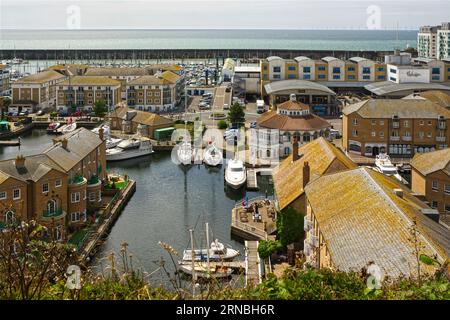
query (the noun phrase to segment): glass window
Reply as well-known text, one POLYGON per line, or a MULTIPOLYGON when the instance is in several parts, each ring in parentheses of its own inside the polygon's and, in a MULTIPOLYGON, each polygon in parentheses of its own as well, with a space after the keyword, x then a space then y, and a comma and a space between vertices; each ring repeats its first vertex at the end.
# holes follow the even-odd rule
POLYGON ((379 79, 383 79, 384 81, 385 77, 384 75, 378 75, 377 79, 378 78, 379 79))
POLYGON ((49 191, 49 185, 48 183, 44 183, 42 186, 42 192, 44 193, 48 193, 49 191))
POLYGON ((371 132, 372 137, 376 137, 376 132, 374 131, 371 132))
POLYGON ((80 192, 73 192, 75 193, 71 193, 71 202, 74 203, 80 202, 80 192))
POLYGON ((281 72, 281 67, 273 67, 273 72, 281 72))
POLYGON ((311 79, 311 75, 307 74, 306 73, 303 77, 303 79, 308 80, 310 80, 311 79))
POLYGON ((333 73, 340 73, 340 67, 333 67, 333 73))
POLYGON ((306 73, 310 73, 311 72, 310 67, 303 67, 303 72, 306 73))
POLYGON ((349 66, 351 67, 348 67, 348 71, 355 71, 355 68, 353 66, 349 66))
POLYGON ((438 206, 438 202, 436 201, 432 201, 431 204, 431 208, 436 209, 438 206))
POLYGON ((321 71, 325 71, 325 66, 318 66, 318 70, 321 71))
POLYGON ((333 75, 333 79, 337 80, 340 79, 340 75, 335 75, 337 74, 333 75))
POLYGON ((7 196, 5 191, 1 191, 0 194, 0 200, 5 200, 7 196))
POLYGON ((355 76, 354 75, 348 75, 348 79, 353 79, 351 80, 355 79, 355 76))
POLYGON ((450 204, 445 204, 445 213, 450 213, 450 204))
POLYGON ((374 125, 376 125, 376 120, 371 120, 371 124, 374 125))
POLYGON ((354 125, 358 125, 358 119, 352 119, 352 124, 354 125))
POLYGON ((446 194, 450 194, 450 184, 445 184, 444 191, 446 194))
POLYGON ((289 74, 288 77, 288 79, 296 79, 296 75, 294 74, 289 74))
POLYGON ((432 68, 432 74, 435 75, 439 75, 440 73, 440 68, 432 68))
POLYGON ((370 74, 371 70, 370 71, 370 67, 363 67, 363 69, 362 73, 365 74, 370 74))
POLYGON ((92 202, 96 200, 96 193, 94 192, 90 192, 89 195, 89 201, 92 202))
POLYGON ((71 221, 74 222, 80 221, 80 213, 78 212, 74 212, 72 213, 71 214, 71 221))
POLYGON ((291 71, 295 71, 296 69, 296 67, 294 66, 288 66, 288 70, 291 71))
POLYGON ((321 79, 325 79, 325 75, 321 74, 317 76, 319 77, 317 78, 321 79))
POLYGON ((21 190, 19 189, 14 189, 13 192, 13 200, 17 200, 21 198, 21 190))
POLYGON ((433 191, 437 191, 439 187, 439 184, 437 180, 433 180, 432 183, 432 189, 433 191))

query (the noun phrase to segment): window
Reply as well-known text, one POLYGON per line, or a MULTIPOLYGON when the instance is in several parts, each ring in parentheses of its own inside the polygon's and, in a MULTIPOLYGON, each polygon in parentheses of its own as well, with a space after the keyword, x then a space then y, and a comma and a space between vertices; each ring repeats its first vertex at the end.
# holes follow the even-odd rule
POLYGON ((318 70, 321 71, 325 71, 325 66, 318 66, 318 70))
POLYGON ((434 191, 438 191, 439 185, 439 184, 437 180, 433 180, 432 183, 432 190, 434 191))
POLYGON ((49 200, 47 204, 47 213, 50 214, 54 214, 56 211, 56 201, 52 199, 53 200, 49 200))
POLYGON ((44 193, 48 193, 49 191, 49 184, 47 183, 43 183, 42 186, 42 192, 44 193))
POLYGON ((432 121, 430 120, 428 120, 427 123, 428 125, 432 125, 432 121))
POLYGON ((272 78, 277 79, 281 79, 281 76, 277 74, 276 74, 272 76, 274 77, 272 78))
POLYGON ((80 212, 72 212, 71 215, 71 222, 76 222, 80 221, 80 212))
POLYGON ((303 67, 303 72, 306 73, 310 73, 311 72, 310 67, 303 67))
POLYGON ((87 196, 87 192, 85 189, 84 192, 83 200, 86 200, 87 196))
POLYGON ((288 79, 296 79, 296 75, 294 74, 289 74, 288 77, 288 79))
POLYGON ((62 231, 61 233, 62 228, 61 225, 60 225, 55 228, 54 229, 54 238, 57 242, 58 241, 62 240, 62 231))
POLYGON ((374 131, 372 131, 371 134, 372 137, 376 137, 376 132, 374 131))
POLYGON ((424 137, 424 131, 423 133, 422 131, 418 133, 419 137, 419 138, 423 139, 424 137))
POLYGON ((384 132, 382 131, 380 131, 379 135, 381 136, 379 137, 384 137, 384 132))
POLYGON ((384 120, 380 120, 380 122, 379 122, 382 127, 384 124, 384 120))
POLYGON ((294 66, 288 66, 288 70, 291 71, 295 71, 296 69, 296 67, 294 66))
POLYGON ((340 71, 340 67, 333 67, 333 73, 336 73, 334 74, 339 73, 342 71, 340 71))
POLYGON ((358 119, 352 119, 352 124, 354 125, 358 125, 358 119))
POLYGON ((432 74, 435 75, 439 75, 440 73, 440 68, 432 68, 432 74))
POLYGON ((448 213, 446 214, 450 213, 450 205, 449 204, 445 204, 445 208, 443 209, 445 209, 445 213, 448 213))
POLYGON ((277 72, 277 73, 281 72, 281 67, 277 66, 279 67, 273 67, 273 72, 277 72))
POLYGON ((325 79, 325 75, 323 74, 319 74, 318 77, 318 79, 325 79))
POLYGON ((396 74, 397 72, 397 70, 396 69, 392 69, 391 67, 390 72, 396 74))
POLYGON ((370 75, 363 75, 363 80, 370 80, 370 75))
POLYGON ((446 194, 450 194, 450 184, 445 184, 444 191, 446 194))
POLYGON ((355 76, 353 75, 348 75, 348 79, 352 79, 351 80, 355 79, 355 76))
POLYGON ((7 196, 5 191, 1 191, 0 194, 0 200, 4 200, 8 197, 7 196))
POLYGON ((385 76, 383 75, 378 75, 377 78, 381 80, 384 80, 385 78, 385 76))
POLYGON ((80 202, 81 198, 80 197, 80 192, 73 192, 75 193, 71 193, 71 202, 74 203, 80 202))
POLYGON ((358 136, 358 131, 356 130, 352 130, 352 135, 356 137, 358 136))
POLYGON ((350 68, 349 66, 347 70, 350 71, 355 71, 355 68, 352 66, 350 66, 350 68))
POLYGON ((89 201, 92 202, 96 200, 96 193, 94 192, 90 192, 89 195, 89 201))
POLYGON ((422 120, 420 120, 419 123, 420 125, 424 125, 424 121, 422 120))
POLYGON ((378 67, 377 70, 380 71, 385 71, 385 68, 383 67, 378 67))
POLYGON ((408 120, 404 120, 404 127, 409 127, 409 121, 408 120))
POLYGON ((394 77, 390 77, 390 81, 396 82, 398 80, 394 77))
POLYGON ((370 71, 370 67, 363 67, 363 69, 362 73, 365 74, 370 74, 371 70, 370 71))
POLYGON ((376 125, 376 120, 371 120, 371 124, 374 125, 376 125))
POLYGON ((13 224, 15 221, 15 213, 12 211, 7 211, 5 214, 5 223, 8 224, 13 224))
POLYGON ((438 202, 436 201, 432 201, 431 204, 431 208, 436 209, 438 206, 438 202))
POLYGON ((13 200, 19 200, 21 197, 21 190, 19 189, 14 189, 13 192, 13 200))
POLYGON ((427 135, 428 138, 432 138, 432 133, 430 132, 428 132, 427 135))
POLYGON ((334 74, 333 77, 334 80, 339 80, 340 79, 340 75, 338 75, 334 74))
POLYGON ((303 77, 303 79, 308 80, 310 80, 311 79, 311 75, 307 74, 306 73, 303 77))
POLYGON ((264 65, 263 68, 263 70, 267 70, 268 69, 267 65, 264 65))

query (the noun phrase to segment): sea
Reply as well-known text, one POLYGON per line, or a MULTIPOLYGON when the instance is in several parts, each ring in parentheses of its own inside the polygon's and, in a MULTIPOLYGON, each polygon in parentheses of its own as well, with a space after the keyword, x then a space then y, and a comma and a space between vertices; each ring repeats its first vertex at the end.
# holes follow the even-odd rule
POLYGON ((413 30, 265 30, 202 30, 198 29, 192 30, 110 30, 22 30, 0 29, 0 49, 141 49, 279 49, 302 50, 324 50, 389 51, 398 48, 416 47, 417 41, 417 31, 413 30))

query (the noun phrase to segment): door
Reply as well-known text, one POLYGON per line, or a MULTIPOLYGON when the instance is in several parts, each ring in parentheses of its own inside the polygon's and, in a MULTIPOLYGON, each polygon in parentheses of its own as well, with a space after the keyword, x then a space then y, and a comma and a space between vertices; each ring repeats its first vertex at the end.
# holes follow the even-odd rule
POLYGON ((375 156, 379 154, 379 147, 375 146, 372 148, 372 155, 375 156))

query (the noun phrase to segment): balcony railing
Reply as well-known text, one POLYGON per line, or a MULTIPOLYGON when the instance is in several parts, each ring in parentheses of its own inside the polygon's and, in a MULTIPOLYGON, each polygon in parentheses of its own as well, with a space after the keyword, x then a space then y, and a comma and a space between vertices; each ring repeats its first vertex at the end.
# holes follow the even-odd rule
POLYGON ((100 180, 99 180, 98 176, 93 176, 89 178, 88 181, 88 185, 93 185, 97 184, 100 180))
POLYGON ((412 141, 412 137, 410 136, 402 136, 402 140, 405 141, 412 141))
POLYGON ((56 217, 57 217, 63 214, 63 212, 62 208, 57 208, 59 209, 53 210, 55 211, 43 210, 43 217, 47 218, 56 217))
POLYGON ((446 137, 436 137, 436 141, 441 142, 445 142, 446 141, 446 137))
POLYGON ((399 122, 394 121, 392 124, 392 127, 395 128, 399 128, 400 125, 399 122))
POLYGON ((437 127, 439 128, 437 129, 446 129, 446 123, 444 122, 445 123, 440 122, 437 127))
POLYGON ((392 141, 400 141, 400 136, 391 136, 390 139, 392 141))

